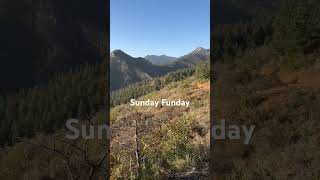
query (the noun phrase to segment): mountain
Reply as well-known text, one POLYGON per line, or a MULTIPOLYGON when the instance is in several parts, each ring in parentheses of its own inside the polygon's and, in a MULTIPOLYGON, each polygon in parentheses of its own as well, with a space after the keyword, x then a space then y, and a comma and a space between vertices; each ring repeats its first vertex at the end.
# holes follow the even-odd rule
POLYGON ((149 55, 145 56, 145 59, 149 60, 152 63, 156 65, 165 65, 177 59, 177 58, 164 55, 156 56, 158 55, 149 55))
POLYGON ((164 67, 155 65, 143 58, 139 57, 140 58, 135 58, 127 54, 120 50, 114 50, 110 55, 110 71, 111 77, 110 81, 111 85, 111 90, 113 90, 117 89, 134 82, 140 81, 144 79, 147 79, 151 77, 158 76, 162 75, 174 69, 170 67, 164 67))
POLYGON ((152 77, 161 76, 169 72, 182 68, 194 67, 198 62, 204 61, 210 59, 210 53, 208 49, 200 48, 196 48, 193 52, 178 58, 173 62, 169 64, 160 66, 161 65, 156 65, 152 63, 146 59, 141 57, 135 58, 131 56, 120 50, 114 50, 110 55, 110 75, 111 73, 110 84, 111 90, 115 90, 135 82, 150 78, 152 77))
POLYGON ((195 50, 188 54, 180 57, 174 62, 168 65, 169 67, 178 68, 194 67, 196 64, 202 61, 210 60, 210 51, 209 49, 205 49, 201 47, 199 47, 195 49, 195 50))

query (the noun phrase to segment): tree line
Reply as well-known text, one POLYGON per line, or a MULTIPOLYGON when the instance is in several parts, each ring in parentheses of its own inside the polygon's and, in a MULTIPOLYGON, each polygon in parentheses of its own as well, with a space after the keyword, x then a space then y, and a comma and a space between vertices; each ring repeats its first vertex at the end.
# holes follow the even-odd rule
POLYGON ((51 133, 58 129, 62 128, 65 122, 69 118, 87 119, 101 109, 105 108, 107 91, 106 93, 107 83, 106 82, 107 66, 106 61, 92 65, 84 65, 67 73, 58 75, 46 85, 25 89, 15 94, 0 96, 0 122, 1 126, 0 131, 0 145, 11 145, 25 137, 31 137, 38 133, 51 133))
POLYGON ((273 14, 261 14, 249 21, 241 22, 234 24, 225 24, 219 25, 213 30, 212 35, 213 39, 212 40, 214 45, 211 50, 211 53, 214 61, 233 59, 236 57, 240 57, 247 49, 254 49, 266 45, 271 47, 280 55, 310 54, 318 51, 320 46, 320 2, 316 0, 284 0, 277 13, 273 14))
POLYGON ((155 91, 159 90, 163 88, 167 85, 172 82, 179 81, 191 76, 194 74, 194 68, 184 68, 186 69, 182 69, 172 72, 171 72, 162 77, 157 77, 132 84, 124 88, 111 92, 110 98, 111 103, 110 101, 111 106, 115 106, 121 104, 129 102, 131 98, 132 99, 137 98, 152 92, 155 91))
MULTIPOLYGON (((15 94, 5 95, 0 96, 0 145, 12 145, 26 138, 32 137, 38 133, 50 134, 64 127, 65 121, 70 118, 77 118, 81 120, 88 120, 93 117, 97 112, 107 108, 107 83, 106 79, 107 73, 107 61, 93 65, 84 65, 67 73, 58 75, 46 85, 38 86, 31 88, 22 90, 15 94)), ((194 74, 194 69, 189 68, 171 72, 164 76, 142 81, 131 85, 111 93, 111 105, 113 106, 127 102, 132 98, 137 98, 156 90, 160 90, 168 84, 175 81, 179 81, 191 76, 194 74)))

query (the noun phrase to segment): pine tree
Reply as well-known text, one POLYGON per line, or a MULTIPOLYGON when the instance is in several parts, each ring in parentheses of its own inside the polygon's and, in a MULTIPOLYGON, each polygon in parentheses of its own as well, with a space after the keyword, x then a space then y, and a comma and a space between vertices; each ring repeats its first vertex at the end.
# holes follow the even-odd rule
POLYGON ((209 62, 202 62, 197 64, 195 74, 198 79, 209 79, 210 77, 210 66, 209 62))
POLYGON ((155 82, 155 90, 159 90, 163 87, 161 87, 161 83, 160 79, 156 79, 155 82))
POLYGON ((310 53, 320 48, 320 2, 316 0, 286 0, 284 3, 282 8, 274 23, 274 27, 275 31, 273 39, 274 46, 280 53, 285 54, 310 53))

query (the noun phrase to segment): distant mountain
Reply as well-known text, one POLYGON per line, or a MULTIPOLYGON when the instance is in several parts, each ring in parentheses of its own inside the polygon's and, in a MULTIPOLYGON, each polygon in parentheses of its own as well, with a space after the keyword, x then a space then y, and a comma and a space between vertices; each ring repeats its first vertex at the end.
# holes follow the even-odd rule
POLYGON ((110 75, 111 73, 110 84, 111 90, 115 90, 123 87, 132 83, 153 77, 160 76, 172 71, 176 70, 180 68, 194 67, 198 62, 204 61, 210 59, 210 54, 209 50, 202 48, 197 48, 192 52, 184 56, 178 58, 173 62, 166 65, 161 65, 163 66, 153 64, 145 58, 135 58, 131 56, 120 50, 114 50, 110 55, 110 75))
POLYGON ((177 59, 177 58, 164 55, 156 56, 158 55, 148 55, 144 57, 146 58, 145 59, 149 60, 152 63, 156 65, 165 65, 170 63, 171 62, 172 62, 177 59))
POLYGON ((178 58, 176 61, 168 65, 169 67, 180 68, 193 67, 198 63, 202 61, 210 60, 210 51, 209 49, 205 49, 201 47, 199 47, 195 49, 195 50, 188 54, 178 58))
POLYGON ((110 79, 111 86, 111 90, 114 90, 122 87, 131 83, 135 82, 152 77, 156 76, 160 76, 172 70, 174 68, 169 67, 159 66, 153 64, 147 60, 143 58, 139 57, 140 58, 135 58, 127 54, 120 50, 114 50, 110 55, 110 67, 111 81, 110 79))

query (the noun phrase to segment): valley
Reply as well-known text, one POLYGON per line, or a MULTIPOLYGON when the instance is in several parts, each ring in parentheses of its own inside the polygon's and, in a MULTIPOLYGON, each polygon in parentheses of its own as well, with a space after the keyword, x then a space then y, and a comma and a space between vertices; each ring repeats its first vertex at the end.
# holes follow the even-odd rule
POLYGON ((134 58, 124 52, 120 50, 114 50, 110 55, 110 85, 111 91, 121 88, 133 83, 155 77, 162 76, 170 72, 177 71, 175 70, 186 68, 190 68, 194 67, 198 62, 207 61, 210 59, 210 55, 209 50, 202 48, 197 48, 192 52, 186 55, 180 57, 169 63, 165 65, 155 65, 146 59, 140 57, 138 58, 134 58))

